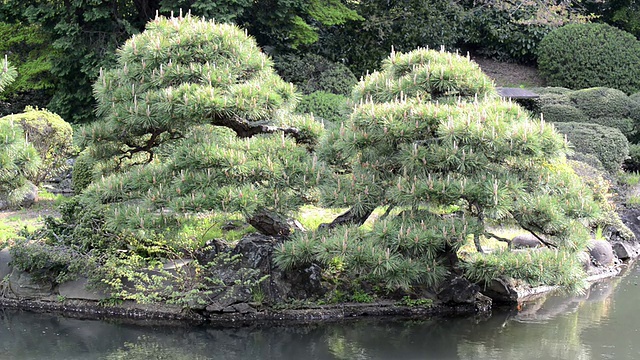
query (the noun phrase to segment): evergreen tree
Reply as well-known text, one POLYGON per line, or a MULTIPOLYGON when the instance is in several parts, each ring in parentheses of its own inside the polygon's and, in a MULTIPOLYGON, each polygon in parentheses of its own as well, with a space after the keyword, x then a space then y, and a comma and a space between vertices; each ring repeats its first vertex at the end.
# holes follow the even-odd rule
MULTIPOLYGON (((309 152, 323 127, 311 118, 292 114, 297 98, 294 87, 280 79, 273 70, 271 60, 259 50, 254 40, 236 26, 196 19, 188 16, 172 18, 160 17, 150 22, 144 32, 129 39, 118 52, 118 68, 102 72, 94 87, 99 120, 82 130, 81 138, 92 157, 100 162, 102 171, 111 175, 85 189, 79 201, 86 213, 101 213, 99 221, 112 232, 160 232, 186 216, 213 210, 244 213, 252 225, 265 234, 287 235, 292 230, 285 217, 312 196, 307 190, 315 180, 319 167, 309 152)), ((79 220, 91 224, 96 218, 79 220)))
MULTIPOLYGON (((497 98, 492 82, 468 59, 449 53, 420 49, 404 54, 393 53, 383 64, 382 70, 366 77, 355 87, 353 100, 357 104, 349 121, 328 134, 320 151, 321 156, 335 168, 335 175, 323 191, 325 203, 333 207, 351 207, 348 211, 316 233, 302 235, 294 241, 284 244, 278 259, 281 266, 288 267, 314 260, 327 264, 338 259, 357 276, 384 283, 391 288, 407 288, 415 284, 436 285, 448 271, 457 269, 457 249, 472 237, 479 253, 481 236, 500 238, 489 233, 486 224, 515 224, 537 236, 556 252, 550 257, 529 255, 532 270, 547 267, 556 277, 550 280, 538 274, 519 274, 515 268, 503 269, 504 275, 514 274, 527 280, 569 284, 578 282, 582 273, 575 253, 585 249, 589 232, 584 223, 598 214, 599 207, 590 190, 566 163, 567 144, 551 125, 531 118, 527 112, 515 104, 497 98), (387 211, 370 232, 354 229, 365 221, 375 209, 386 205, 387 211), (552 268, 550 264, 559 258, 569 259, 563 269, 552 268)), ((468 264, 468 273, 477 278, 480 274, 471 270, 482 268, 481 274, 489 273, 481 255, 479 259, 470 259, 470 264, 483 263, 478 268, 468 264)), ((502 261, 490 263, 499 268, 512 257, 507 253, 501 255, 502 261)))
MULTIPOLYGON (((30 191, 33 185, 28 179, 34 177, 37 173, 41 164, 41 160, 36 149, 32 145, 27 142, 24 134, 19 124, 15 124, 9 121, 0 121, 0 202, 7 202, 10 206, 18 205, 22 200, 27 192, 30 191)), ((0 92, 15 79, 16 73, 15 68, 11 67, 9 63, 6 58, 0 64, 1 68, 0 73, 0 92)))

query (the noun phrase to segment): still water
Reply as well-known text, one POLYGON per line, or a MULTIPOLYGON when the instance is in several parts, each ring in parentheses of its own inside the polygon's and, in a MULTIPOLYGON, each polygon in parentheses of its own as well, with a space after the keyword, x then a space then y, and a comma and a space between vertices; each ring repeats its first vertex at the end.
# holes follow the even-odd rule
POLYGON ((457 318, 418 321, 364 320, 325 324, 232 329, 228 328, 145 326, 63 318, 42 314, 0 310, 0 359, 198 359, 472 359, 640 359, 640 285, 640 266, 613 280, 594 285, 587 294, 577 297, 553 296, 525 307, 518 313, 497 311, 488 319, 457 318))

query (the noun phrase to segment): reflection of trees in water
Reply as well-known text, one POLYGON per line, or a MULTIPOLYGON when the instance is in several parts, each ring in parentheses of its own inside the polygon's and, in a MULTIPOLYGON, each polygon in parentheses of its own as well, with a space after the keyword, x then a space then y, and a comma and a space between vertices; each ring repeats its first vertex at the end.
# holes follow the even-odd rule
MULTIPOLYGON (((501 318, 503 331, 488 333, 476 333, 458 345, 460 359, 494 358, 545 359, 592 359, 590 344, 583 341, 582 336, 583 331, 598 325, 604 320, 608 318, 611 311, 613 302, 612 295, 614 290, 621 278, 616 278, 605 283, 595 284, 583 295, 571 297, 565 295, 549 296, 525 305, 520 312, 514 315, 508 314, 501 318)), ((497 315, 489 321, 499 321, 497 315)))
MULTIPOLYGON (((625 297, 616 298, 617 312, 612 314, 613 305, 612 294, 620 279, 593 287, 586 295, 575 297, 551 296, 526 306, 520 313, 497 313, 489 319, 451 318, 415 321, 380 319, 364 320, 294 326, 275 326, 232 328, 151 326, 147 327, 60 318, 46 315, 0 311, 0 358, 9 360, 18 359, 160 359, 346 359, 468 359, 491 358, 536 359, 587 359, 600 354, 589 346, 598 343, 598 337, 615 336, 609 316, 630 318, 619 311, 622 305, 635 309, 635 300, 640 289, 630 284, 624 285, 625 297)), ((625 338, 615 344, 621 348, 629 340, 625 338)), ((617 324, 625 321, 615 318, 617 324)))

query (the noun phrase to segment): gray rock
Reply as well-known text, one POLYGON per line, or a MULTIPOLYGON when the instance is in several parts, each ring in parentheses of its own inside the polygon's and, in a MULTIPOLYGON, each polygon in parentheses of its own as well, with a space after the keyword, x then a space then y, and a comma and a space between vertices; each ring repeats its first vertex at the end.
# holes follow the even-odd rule
POLYGON ((4 249, 0 250, 0 283, 6 277, 11 274, 12 270, 11 265, 10 267, 11 257, 8 247, 4 249))
POLYGON ((443 303, 464 304, 471 304, 476 302, 476 296, 480 291, 480 287, 461 276, 456 276, 446 281, 438 293, 438 297, 443 303))
POLYGON ((524 235, 519 235, 513 238, 510 246, 514 249, 529 248, 533 248, 544 247, 544 244, 534 236, 531 234, 522 234, 524 235))
POLYGON ((589 247, 589 253, 591 257, 592 263, 597 266, 609 266, 613 264, 614 258, 613 248, 609 242, 604 240, 591 240, 589 247))
POLYGON ((618 241, 612 243, 612 245, 615 255, 621 260, 625 261, 631 259, 636 259, 640 254, 640 244, 636 242, 618 241))
POLYGON ((97 290, 93 290, 87 289, 88 282, 88 278, 81 277, 81 278, 61 284, 59 285, 58 290, 59 295, 67 299, 92 300, 97 301, 108 298, 107 294, 101 291, 97 290))
POLYGON ((20 203, 21 207, 29 207, 31 206, 37 201, 38 197, 38 188, 35 184, 29 183, 30 190, 29 188, 29 190, 25 195, 23 199, 20 203))
POLYGON ((40 299, 52 295, 53 291, 53 284, 40 282, 34 280, 31 275, 25 272, 14 269, 10 276, 8 285, 9 289, 8 296, 11 297, 21 299, 40 299))
POLYGON ((255 313, 258 311, 249 305, 250 304, 244 303, 239 303, 232 306, 238 312, 242 314, 255 313))

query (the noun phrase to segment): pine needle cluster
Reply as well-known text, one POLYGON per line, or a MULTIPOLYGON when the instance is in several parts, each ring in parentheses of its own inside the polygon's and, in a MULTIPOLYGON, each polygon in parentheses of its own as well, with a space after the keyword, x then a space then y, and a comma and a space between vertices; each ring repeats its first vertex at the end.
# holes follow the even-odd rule
MULTIPOLYGON (((479 237, 489 236, 486 225, 493 223, 516 224, 546 239, 551 246, 572 255, 585 249, 588 238, 588 222, 600 213, 592 192, 566 163, 567 142, 550 125, 532 116, 516 104, 497 98, 492 82, 467 58, 441 51, 419 49, 405 54, 393 53, 384 63, 382 70, 367 76, 356 86, 352 101, 357 104, 349 120, 326 135, 318 154, 334 169, 334 176, 322 185, 323 202, 331 207, 350 207, 355 214, 367 214, 377 207, 384 206, 401 210, 395 216, 391 214, 370 232, 351 237, 338 227, 333 235, 319 242, 311 235, 306 235, 280 249, 280 264, 290 266, 314 259, 322 263, 326 258, 325 246, 340 237, 349 251, 341 253, 331 252, 331 256, 344 256, 347 266, 368 277, 375 273, 380 274, 379 281, 403 286, 424 283, 418 274, 439 274, 425 283, 433 286, 449 269, 442 260, 449 254, 455 256, 456 249, 472 237, 481 253, 479 237), (377 254, 387 254, 384 260, 399 259, 412 263, 413 273, 406 271, 403 283, 394 279, 398 272, 374 272, 377 254), (354 257, 363 242, 371 249, 365 272, 354 257), (455 214, 442 214, 436 210, 444 208, 459 209, 455 214), (460 225, 449 229, 451 218, 460 225)), ((541 282, 555 282, 554 277, 539 277, 541 282)), ((474 256, 464 268, 472 269, 476 261, 474 256)))

